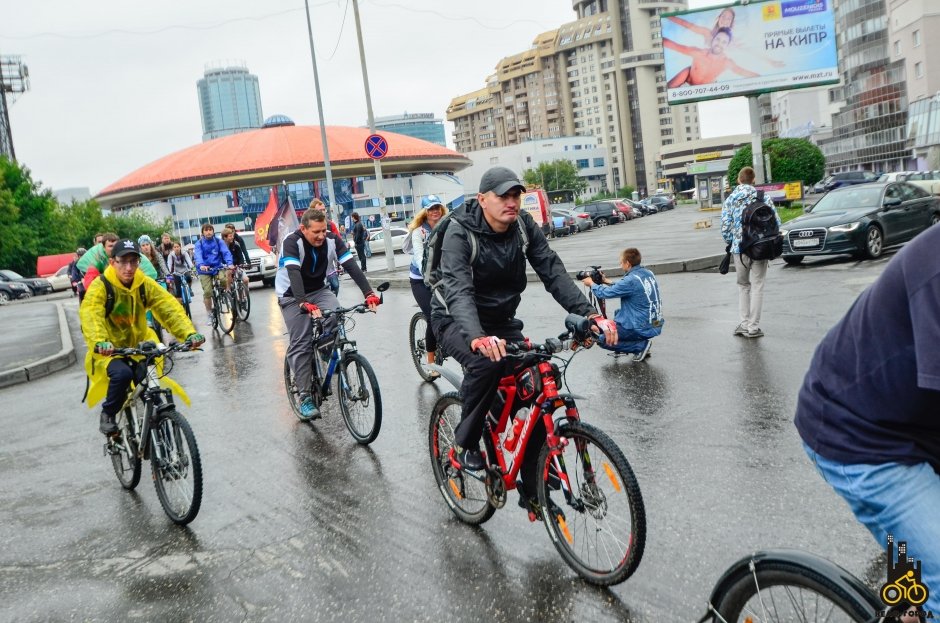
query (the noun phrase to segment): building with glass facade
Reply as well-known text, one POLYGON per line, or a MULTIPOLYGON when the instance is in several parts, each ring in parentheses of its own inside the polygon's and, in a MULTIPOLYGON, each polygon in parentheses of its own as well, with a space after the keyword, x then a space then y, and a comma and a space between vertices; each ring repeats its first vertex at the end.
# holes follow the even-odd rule
POLYGON ((243 66, 226 65, 221 67, 206 68, 204 77, 198 81, 197 86, 203 132, 202 140, 206 141, 237 133, 260 128, 263 116, 258 79, 243 66))
POLYGON ((398 133, 441 145, 446 147, 446 138, 442 119, 436 118, 433 113, 405 113, 401 115, 379 117, 375 119, 376 130, 398 133))

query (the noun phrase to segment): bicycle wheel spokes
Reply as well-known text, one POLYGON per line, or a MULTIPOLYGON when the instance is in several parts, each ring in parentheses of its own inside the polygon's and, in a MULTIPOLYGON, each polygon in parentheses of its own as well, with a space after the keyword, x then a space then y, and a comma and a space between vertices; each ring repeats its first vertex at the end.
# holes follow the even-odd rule
POLYGON ((545 444, 542 449, 539 465, 547 465, 547 478, 538 482, 538 496, 547 530, 560 554, 573 569, 590 582, 605 586, 623 582, 634 572, 640 561, 645 543, 645 514, 639 487, 626 458, 606 434, 584 423, 570 423, 559 428, 557 434, 570 442, 559 447, 556 455, 545 444))
POLYGON ((719 608, 721 615, 730 623, 780 623, 794 621, 840 623, 874 620, 856 611, 860 607, 856 604, 844 602, 845 597, 832 593, 833 589, 791 574, 785 570, 769 572, 762 578, 751 576, 733 588, 734 596, 728 595, 735 604, 728 603, 719 608))
POLYGON ((355 440, 361 444, 371 443, 378 435, 381 427, 382 411, 381 395, 377 379, 371 366, 365 358, 357 352, 345 353, 337 375, 337 392, 342 414, 347 427, 355 440))
POLYGON ((438 399, 432 410, 429 432, 429 446, 433 473, 439 489, 452 512, 463 522, 474 525, 483 523, 493 515, 495 508, 490 504, 485 485, 483 481, 452 467, 449 457, 450 451, 456 446, 454 430, 461 419, 462 404, 457 393, 451 392, 438 399))
POLYGON ((163 418, 151 433, 151 461, 155 487, 162 506, 171 520, 178 524, 185 525, 194 519, 201 505, 202 487, 202 474, 200 458, 194 435, 187 421, 178 412, 170 411, 164 414, 163 418))
POLYGON ((286 392, 289 403, 292 410, 297 417, 301 420, 300 402, 299 391, 296 386, 294 381, 294 377, 289 365, 287 358, 285 356, 284 365, 284 379, 286 392))
POLYGON ((425 342, 428 323, 427 319, 422 312, 418 312, 411 319, 409 326, 409 348, 414 366, 423 380, 428 381, 434 381, 437 377, 432 376, 426 367, 426 361, 427 351, 425 342))
POLYGON ((236 302, 239 318, 246 321, 249 316, 251 308, 251 304, 250 291, 247 285, 243 282, 239 282, 240 284, 237 293, 238 300, 236 302))
MULTIPOLYGON (((122 409, 117 417, 117 423, 119 430, 119 436, 111 440, 108 447, 114 471, 123 488, 130 490, 134 489, 138 484, 141 476, 141 461, 138 451, 138 444, 133 429, 132 418, 129 409, 122 409)), ((139 409, 144 407, 139 402, 139 409)))
POLYGON ((222 291, 219 296, 218 301, 219 325, 223 332, 227 334, 233 330, 236 318, 236 312, 233 305, 231 292, 226 291, 222 291))

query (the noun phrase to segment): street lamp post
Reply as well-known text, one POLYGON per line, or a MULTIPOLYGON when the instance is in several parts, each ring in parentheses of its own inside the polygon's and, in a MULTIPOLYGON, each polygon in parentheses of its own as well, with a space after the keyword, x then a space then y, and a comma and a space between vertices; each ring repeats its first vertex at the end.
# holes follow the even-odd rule
MULTIPOLYGON (((394 255, 390 232, 390 228, 382 185, 382 179, 381 160, 373 159, 375 170, 377 195, 378 194, 387 265, 387 269, 391 271, 395 268, 394 255)), ((357 0, 352 0, 363 79, 368 115, 368 121, 371 135, 376 133, 369 85, 359 13, 357 0)))
POLYGON ((308 30, 308 36, 311 54, 314 75, 316 98, 318 111, 326 180, 329 194, 329 200, 326 204, 327 212, 327 218, 332 221, 334 218, 333 210, 334 196, 334 187, 332 177, 327 136, 326 132, 318 73, 318 69, 316 60, 308 0, 305 0, 306 15, 308 30))

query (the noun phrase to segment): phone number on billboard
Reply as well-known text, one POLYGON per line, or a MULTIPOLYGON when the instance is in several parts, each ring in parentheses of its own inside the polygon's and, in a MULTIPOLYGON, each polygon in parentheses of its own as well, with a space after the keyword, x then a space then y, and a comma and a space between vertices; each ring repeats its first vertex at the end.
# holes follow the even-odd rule
POLYGON ((692 88, 684 88, 670 91, 671 98, 681 98, 692 97, 700 95, 720 93, 730 91, 731 86, 728 84, 718 84, 716 85, 710 85, 692 88))

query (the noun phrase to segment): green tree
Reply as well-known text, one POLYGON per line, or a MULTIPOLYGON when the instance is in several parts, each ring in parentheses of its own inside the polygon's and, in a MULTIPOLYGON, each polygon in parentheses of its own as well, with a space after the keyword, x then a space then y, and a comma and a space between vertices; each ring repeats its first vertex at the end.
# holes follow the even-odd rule
POLYGON ((527 185, 540 187, 547 191, 562 190, 573 190, 577 196, 585 191, 588 183, 579 177, 577 168, 570 160, 560 159, 551 162, 542 162, 534 169, 528 169, 524 172, 523 179, 527 185))
MULTIPOLYGON (((825 171, 825 157, 816 145, 805 139, 788 138, 764 139, 762 146, 764 154, 770 156, 771 182, 790 182, 799 181, 805 184, 813 184, 822 179, 825 171)), ((728 181, 732 187, 737 185, 737 177, 741 168, 752 165, 752 149, 750 144, 741 147, 736 153, 729 164, 728 181)))
POLYGON ((617 197, 622 198, 632 198, 632 193, 635 191, 635 187, 628 185, 619 188, 617 192, 617 197))

